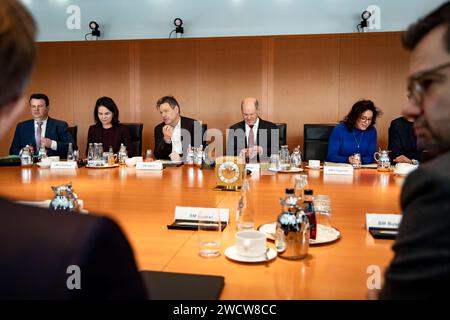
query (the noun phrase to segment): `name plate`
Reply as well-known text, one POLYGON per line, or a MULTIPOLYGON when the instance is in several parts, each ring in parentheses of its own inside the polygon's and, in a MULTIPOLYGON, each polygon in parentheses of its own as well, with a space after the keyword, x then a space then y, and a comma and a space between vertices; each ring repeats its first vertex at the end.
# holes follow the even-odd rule
POLYGON ((136 163, 136 170, 156 170, 160 171, 163 170, 163 163, 161 162, 154 161, 152 162, 140 162, 136 163))
POLYGON ((341 166, 325 165, 324 168, 324 174, 345 175, 353 175, 353 168, 351 165, 345 166, 341 166))
POLYGON ((177 206, 175 210, 175 220, 186 220, 194 222, 198 222, 198 218, 200 213, 204 216, 209 216, 203 220, 210 221, 214 221, 214 215, 218 210, 220 213, 220 221, 228 223, 229 221, 229 209, 225 208, 213 208, 191 207, 185 207, 177 206))
POLYGON ((63 161, 65 162, 60 161, 56 162, 55 161, 51 163, 50 168, 51 169, 77 169, 78 167, 77 162, 73 161, 63 161))
POLYGON ((259 173, 261 169, 261 168, 260 164, 246 164, 245 168, 253 173, 259 173))
POLYGON ((369 230, 369 228, 373 228, 394 229, 398 229, 399 226, 401 222, 402 216, 401 214, 382 214, 370 213, 366 213, 366 229, 369 230))

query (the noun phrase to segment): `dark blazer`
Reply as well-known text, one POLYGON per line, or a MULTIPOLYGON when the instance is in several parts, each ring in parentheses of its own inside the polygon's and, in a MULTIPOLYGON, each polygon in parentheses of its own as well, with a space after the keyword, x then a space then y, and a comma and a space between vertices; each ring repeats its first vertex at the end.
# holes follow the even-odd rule
MULTIPOLYGON (((74 143, 73 138, 67 130, 68 126, 66 122, 48 117, 46 128, 45 137, 57 142, 57 150, 47 149, 48 156, 59 156, 66 159, 68 148, 69 143, 73 143, 73 150, 77 150, 77 146, 74 143)), ((18 155, 21 149, 27 145, 32 145, 37 153, 35 137, 34 120, 32 119, 17 124, 13 140, 9 152, 12 155, 18 155)))
MULTIPOLYGON (((277 153, 279 149, 279 131, 277 126, 273 123, 259 118, 258 132, 257 134, 256 145, 263 147, 263 153, 260 157, 258 154, 258 161, 268 161, 272 153, 277 153), (274 137, 275 145, 272 145, 272 135, 277 133, 277 137, 274 137), (265 141, 262 140, 263 136, 268 138, 265 141)), ((231 126, 228 137, 227 150, 227 155, 234 156, 238 156, 243 148, 247 148, 247 140, 245 137, 245 123, 246 122, 242 121, 231 126), (238 138, 243 136, 243 141, 238 138)))
POLYGON ((380 298, 385 299, 450 299, 450 293, 450 151, 422 165, 408 176, 404 183, 401 196, 401 204, 403 211, 403 217, 399 230, 399 234, 393 247, 394 257, 385 274, 385 284, 380 294, 380 298))
POLYGON ((146 299, 146 291, 136 265, 131 247, 118 225, 108 218, 90 215, 56 213, 45 209, 23 206, 0 198, 0 300, 5 299, 146 299), (71 270, 67 273, 68 266, 77 265, 81 272, 81 290, 69 290, 66 284, 69 277, 75 273, 71 270))
MULTIPOLYGON (((185 139, 182 132, 182 142, 183 154, 186 155, 186 150, 188 147, 188 145, 199 147, 202 143, 202 131, 201 124, 199 121, 186 117, 181 116, 181 128, 188 131, 190 135, 190 139, 185 139)), ((166 143, 164 140, 164 136, 162 130, 165 125, 164 121, 155 127, 154 131, 155 143, 155 147, 154 154, 157 159, 169 159, 169 156, 172 152, 172 143, 166 143)))
POLYGON ((422 151, 417 149, 417 140, 415 132, 413 127, 413 123, 408 121, 403 117, 399 117, 391 122, 388 133, 388 150, 390 150, 390 156, 391 160, 392 160, 401 155, 408 157, 409 159, 422 160, 422 151))

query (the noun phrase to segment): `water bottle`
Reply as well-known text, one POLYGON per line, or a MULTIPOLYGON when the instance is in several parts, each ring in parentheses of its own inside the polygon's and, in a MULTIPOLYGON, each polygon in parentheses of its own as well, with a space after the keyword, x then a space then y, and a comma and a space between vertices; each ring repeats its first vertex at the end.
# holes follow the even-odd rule
POLYGON ((72 143, 69 143, 67 155, 67 161, 75 161, 74 158, 73 148, 72 143))
POLYGON ((93 143, 89 143, 87 158, 87 165, 89 166, 93 166, 94 164, 95 155, 94 150, 95 152, 94 148, 93 143))
POLYGON ((187 150, 186 160, 186 164, 191 165, 195 164, 194 163, 194 149, 189 143, 187 150))
POLYGON ((121 165, 125 165, 125 162, 128 157, 127 150, 126 151, 126 147, 122 142, 119 150, 118 155, 119 164, 121 165))
POLYGON ((40 149, 39 147, 38 156, 38 161, 42 161, 42 159, 47 158, 47 154, 46 149, 44 145, 41 145, 40 149))

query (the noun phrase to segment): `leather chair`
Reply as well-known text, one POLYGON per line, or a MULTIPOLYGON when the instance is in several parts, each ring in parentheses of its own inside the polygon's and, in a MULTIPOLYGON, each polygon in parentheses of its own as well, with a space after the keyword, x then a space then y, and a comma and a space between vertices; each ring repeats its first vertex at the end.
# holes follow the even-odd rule
POLYGON ((124 125, 128 127, 129 129, 130 134, 131 138, 131 146, 127 146, 127 148, 131 150, 132 156, 142 156, 142 142, 143 124, 141 123, 121 123, 124 125))
POLYGON ((78 128, 76 124, 75 126, 69 127, 67 127, 67 132, 72 136, 74 143, 75 146, 77 146, 77 134, 78 128))
POLYGON ((203 123, 202 124, 202 144, 205 149, 208 144, 208 141, 206 140, 205 133, 207 130, 207 124, 203 123))
POLYGON ((285 123, 276 123, 277 128, 278 126, 279 132, 279 145, 280 147, 287 144, 287 124, 285 123))
POLYGON ((304 157, 303 161, 314 160, 326 161, 328 150, 328 141, 332 131, 337 124, 304 124, 304 157))

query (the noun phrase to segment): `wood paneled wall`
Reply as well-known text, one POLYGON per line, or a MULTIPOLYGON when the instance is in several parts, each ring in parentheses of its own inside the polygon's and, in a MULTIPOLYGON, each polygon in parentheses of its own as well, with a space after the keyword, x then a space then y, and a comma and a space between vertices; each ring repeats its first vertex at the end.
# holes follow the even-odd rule
MULTIPOLYGON (((161 121, 155 106, 157 99, 164 95, 174 95, 180 103, 182 114, 208 123, 208 128, 217 128, 223 131, 232 124, 241 120, 240 101, 244 96, 254 96, 260 99, 262 117, 274 122, 284 122, 288 124, 288 144, 292 146, 303 143, 303 123, 336 123, 344 117, 354 102, 362 98, 372 99, 384 114, 377 124, 380 147, 387 146, 387 129, 391 120, 400 115, 401 106, 406 102, 405 90, 409 56, 401 47, 399 33, 366 33, 363 34, 190 39, 39 43, 37 63, 28 92, 43 92, 49 95, 51 103, 50 116, 65 120, 71 125, 79 125, 78 138, 80 150, 85 150, 88 128, 93 122, 93 110, 96 99, 102 96, 111 96, 119 105, 121 122, 144 122, 144 148, 153 148, 153 127, 161 121)), ((14 127, 0 144, 0 155, 7 154, 14 131, 14 127)), ((27 107, 20 120, 30 118, 27 107)))

